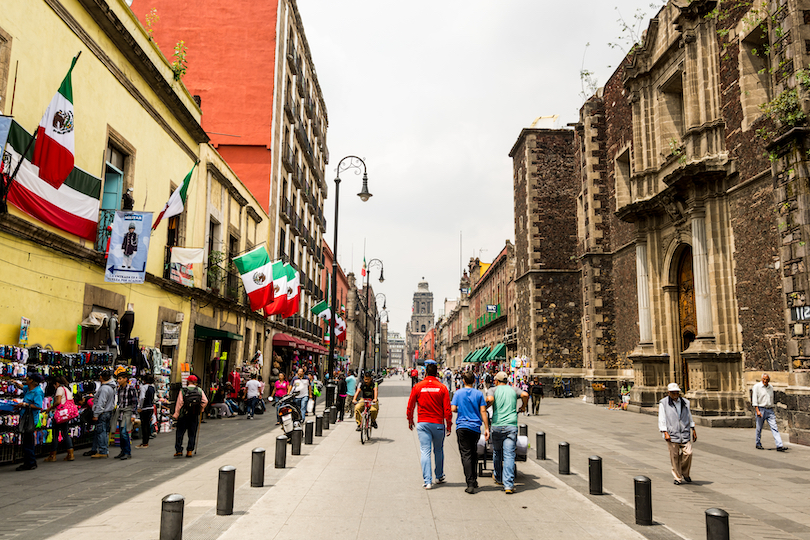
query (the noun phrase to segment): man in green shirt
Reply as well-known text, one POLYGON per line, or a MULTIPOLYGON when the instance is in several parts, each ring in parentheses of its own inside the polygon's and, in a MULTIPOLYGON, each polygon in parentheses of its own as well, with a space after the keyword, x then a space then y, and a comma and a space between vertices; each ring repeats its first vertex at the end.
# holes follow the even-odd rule
POLYGON ((495 386, 488 391, 486 401, 493 409, 491 436, 493 444, 493 451, 494 477, 496 484, 503 485, 506 494, 514 494, 515 460, 518 430, 518 416, 517 401, 519 397, 522 402, 520 412, 526 411, 529 394, 508 384, 508 374, 500 371, 495 377, 495 386))

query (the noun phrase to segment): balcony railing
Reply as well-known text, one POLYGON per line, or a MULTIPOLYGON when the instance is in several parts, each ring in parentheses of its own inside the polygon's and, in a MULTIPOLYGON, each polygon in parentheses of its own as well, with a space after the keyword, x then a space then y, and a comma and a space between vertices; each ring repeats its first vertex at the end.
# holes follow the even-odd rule
POLYGON ((207 287, 211 293, 233 301, 242 305, 249 305, 249 301, 239 274, 233 269, 227 269, 228 262, 224 261, 216 264, 209 259, 209 264, 205 265, 206 273, 206 283, 207 287))
POLYGON ((305 97, 307 93, 307 84, 303 73, 300 69, 300 62, 299 65, 299 72, 296 83, 297 90, 300 97, 305 97))
POLYGON ((290 71, 294 74, 299 74, 299 59, 294 45, 292 41, 288 41, 287 48, 287 57, 289 64, 290 71))
POLYGON ((102 253, 106 253, 107 244, 111 234, 111 227, 114 220, 116 210, 100 210, 95 246, 95 250, 102 253))
POLYGON ((293 149, 285 138, 282 148, 282 160, 284 167, 288 173, 292 173, 294 171, 295 163, 294 153, 293 149))
POLYGON ((290 225, 291 227, 297 235, 300 235, 301 227, 301 219, 297 214, 293 213, 290 217, 290 225))
POLYGON ((309 118, 313 118, 315 116, 315 112, 314 101, 310 96, 306 96, 304 103, 304 107, 309 118))
POLYGON ((301 166, 296 163, 295 165, 295 169, 292 175, 292 180, 296 187, 301 188, 301 184, 303 177, 303 171, 301 166))
POLYGON ((288 93, 285 99, 285 103, 284 108, 290 122, 294 122, 297 116, 296 104, 295 101, 290 93, 288 93))
POLYGON ((280 208, 280 216, 285 222, 289 223, 293 214, 292 211, 292 207, 289 201, 286 197, 282 197, 280 208))

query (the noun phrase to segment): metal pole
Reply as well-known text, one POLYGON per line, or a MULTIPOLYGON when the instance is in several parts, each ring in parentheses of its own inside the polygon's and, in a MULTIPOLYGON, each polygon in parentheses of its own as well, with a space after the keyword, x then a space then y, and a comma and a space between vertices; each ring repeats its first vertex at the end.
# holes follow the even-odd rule
POLYGON ((183 519, 184 505, 184 497, 179 494, 172 494, 165 496, 162 500, 162 504, 159 540, 182 540, 183 519))
POLYGON ((323 436, 323 419, 322 415, 318 415, 316 416, 315 425, 315 436, 319 437, 323 436))
POLYGON ((232 466, 224 466, 219 469, 219 473, 217 495, 217 515, 233 515, 234 496, 236 468, 232 466))
POLYGON ((363 364, 362 369, 364 373, 366 370, 366 364, 368 344, 368 336, 369 334, 368 329, 369 321, 368 323, 370 307, 369 302, 369 288, 370 266, 367 266, 366 271, 366 302, 364 332, 364 345, 363 364))
POLYGON ((536 433, 536 458, 539 460, 546 460, 546 448, 545 433, 541 431, 536 433))
POLYGON ((643 476, 638 476, 634 478, 635 504, 635 522, 639 525, 653 525, 652 514, 651 480, 647 477, 643 476))
POLYGON ((276 438, 275 457, 275 468, 282 468, 282 469, 286 467, 286 453, 287 439, 286 435, 281 435, 276 438))
POLYGON ((253 449, 252 454, 251 481, 251 487, 263 487, 264 483, 265 469, 265 461, 266 449, 259 447, 253 449))
POLYGON ((519 427, 519 436, 528 436, 528 426, 525 424, 520 424, 519 427))
POLYGON ((292 433, 291 439, 292 443, 291 452, 292 455, 301 455, 301 447, 303 436, 303 431, 301 427, 296 427, 292 433))
POLYGON ((730 540, 729 518, 729 514, 724 510, 717 508, 710 508, 705 511, 706 522, 707 540, 730 540))
POLYGON ((602 460, 600 456, 594 455, 589 457, 589 491, 591 495, 603 495, 602 469, 602 460))
POLYGON ((313 434, 314 422, 311 420, 305 423, 305 429, 304 442, 307 446, 313 444, 313 434))
POLYGON ((567 475, 570 474, 570 448, 569 443, 565 442, 561 442, 559 445, 559 474, 567 475))
POLYGON ((338 249, 338 213, 339 189, 341 181, 339 177, 340 169, 340 163, 338 163, 337 176, 335 180, 335 202, 334 225, 333 257, 332 270, 331 296, 332 298, 330 326, 330 338, 328 364, 329 374, 333 373, 334 369, 335 343, 336 343, 335 328, 336 313, 339 308, 337 301, 337 293, 338 261, 337 257, 338 249))

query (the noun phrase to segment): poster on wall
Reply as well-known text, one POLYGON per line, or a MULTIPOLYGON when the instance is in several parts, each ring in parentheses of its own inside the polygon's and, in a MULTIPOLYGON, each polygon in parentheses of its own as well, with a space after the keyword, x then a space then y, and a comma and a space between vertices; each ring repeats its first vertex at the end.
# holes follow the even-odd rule
POLYGON ((170 275, 170 279, 183 285, 190 287, 194 287, 195 277, 195 270, 197 275, 201 275, 200 270, 204 261, 204 248, 185 248, 173 247, 171 250, 170 275))
POLYGON ((108 256, 105 274, 105 282, 120 283, 144 283, 145 273, 149 246, 152 218, 152 212, 139 212, 117 211, 113 222, 108 256))
POLYGON ((19 344, 24 346, 28 344, 29 336, 30 319, 21 316, 21 324, 19 338, 19 344))
POLYGON ((173 323, 167 322, 163 322, 162 346, 177 346, 179 343, 180 328, 180 324, 173 323))

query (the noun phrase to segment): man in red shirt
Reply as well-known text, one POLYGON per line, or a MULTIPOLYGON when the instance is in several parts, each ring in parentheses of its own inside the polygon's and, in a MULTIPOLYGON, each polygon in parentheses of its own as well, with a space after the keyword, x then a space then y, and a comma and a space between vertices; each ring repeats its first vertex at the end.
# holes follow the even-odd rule
POLYGON ((436 483, 440 484, 445 482, 445 476, 443 471, 444 461, 443 449, 445 433, 447 437, 451 434, 452 422, 452 416, 448 388, 437 379, 438 367, 434 361, 426 361, 426 369, 425 378, 413 387, 407 407, 407 416, 409 424, 409 429, 414 430, 414 408, 418 404, 418 421, 416 425, 421 449, 421 463, 425 489, 431 489, 433 482, 430 464, 431 448, 434 455, 436 483))

